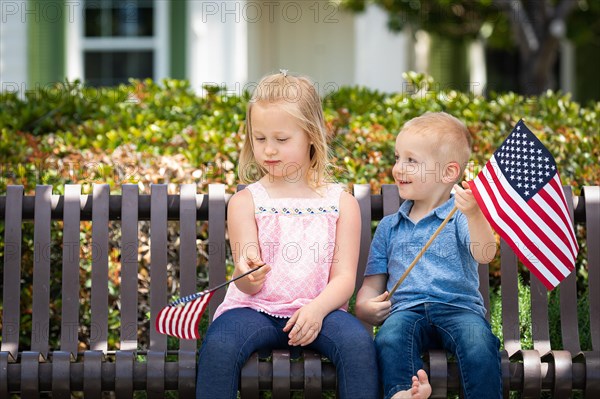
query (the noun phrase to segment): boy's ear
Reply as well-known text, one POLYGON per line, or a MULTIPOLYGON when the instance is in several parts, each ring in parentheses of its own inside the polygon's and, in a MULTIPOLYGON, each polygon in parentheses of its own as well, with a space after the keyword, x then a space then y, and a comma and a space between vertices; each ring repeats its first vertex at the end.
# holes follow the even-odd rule
POLYGON ((443 174, 442 179, 444 183, 450 183, 454 184, 455 183, 459 180, 460 176, 460 169, 461 171, 460 165, 456 162, 452 162, 448 163, 445 168, 443 174))

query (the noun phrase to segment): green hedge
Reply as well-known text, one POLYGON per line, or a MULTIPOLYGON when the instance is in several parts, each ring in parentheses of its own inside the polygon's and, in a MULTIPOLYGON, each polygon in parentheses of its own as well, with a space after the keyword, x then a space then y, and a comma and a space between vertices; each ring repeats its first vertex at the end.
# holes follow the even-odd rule
MULTIPOLYGON (((236 183, 235 168, 243 134, 247 94, 220 93, 217 89, 199 97, 186 81, 166 80, 160 84, 150 81, 132 81, 130 85, 117 88, 87 88, 77 82, 31 92, 22 101, 13 94, 0 93, 0 123, 2 135, 0 151, 3 156, 0 192, 10 183, 22 183, 30 193, 37 182, 51 184, 58 188, 69 182, 108 182, 115 189, 124 182, 136 182, 143 186, 157 182, 181 183, 197 182, 201 189, 208 182, 223 181, 233 191, 236 183)), ((381 183, 392 182, 390 172, 393 161, 394 136, 405 121, 426 111, 446 111, 460 118, 467 124, 474 137, 473 170, 484 164, 519 119, 523 119, 555 156, 564 183, 576 187, 600 182, 600 114, 600 102, 586 108, 571 100, 569 95, 552 93, 527 98, 513 93, 493 94, 488 99, 467 93, 436 90, 436 83, 426 76, 409 73, 405 92, 386 94, 361 88, 343 87, 323 98, 326 119, 332 134, 333 172, 343 182, 371 183, 375 190, 381 183)))
MULTIPOLYGON (((80 183, 89 194, 92 183, 110 183, 112 192, 119 192, 122 183, 137 183, 146 194, 151 183, 168 183, 173 194, 180 183, 196 183, 200 192, 206 192, 207 183, 224 182, 232 193, 237 183, 236 166, 244 130, 245 108, 250 95, 219 92, 218 88, 209 88, 206 95, 198 96, 186 81, 166 80, 159 83, 139 80, 117 88, 89 88, 75 82, 30 92, 22 100, 12 93, 0 93, 0 151, 1 157, 0 194, 5 192, 7 184, 22 184, 30 195, 37 184, 51 184, 59 194, 66 183, 80 183)), ((600 102, 584 107, 571 100, 569 95, 549 92, 538 97, 524 97, 513 93, 493 94, 486 98, 455 91, 440 91, 432 78, 414 73, 406 73, 406 92, 388 94, 357 87, 344 87, 327 95, 323 101, 327 125, 331 132, 332 174, 343 183, 370 183, 374 191, 383 183, 393 183, 390 173, 394 160, 394 138, 404 121, 428 111, 445 111, 463 119, 475 139, 471 171, 476 174, 521 117, 556 158, 564 184, 572 185, 576 193, 582 185, 600 184, 600 102)), ((118 237, 111 237, 112 250, 109 264, 111 280, 111 346, 117 345, 117 325, 119 257, 118 237)), ((58 329, 60 309, 60 267, 53 268, 53 282, 52 326, 58 329)), ((27 287, 31 281, 32 234, 24 234, 23 286, 27 287)), ((168 260, 176 266, 177 240, 176 226, 170 226, 170 238, 173 243, 168 260)), ((581 254, 586 252, 583 244, 577 270, 581 282, 587 279, 587 266, 581 254)), ((84 224, 81 237, 82 251, 90 251, 90 228, 84 224)), ((140 275, 147 273, 147 245, 141 242, 140 275)), ((199 286, 206 283, 205 258, 199 257, 199 286)), ((82 264, 81 281, 89 280, 90 264, 82 264)), ((82 290, 82 314, 86 314, 88 290, 82 290)), ((59 231, 53 233, 54 242, 59 247, 62 240, 59 231)), ((54 263, 60 265, 60 250, 56 250, 54 263)), ((31 292, 24 288, 22 298, 31 298, 31 292)), ((24 327, 28 322, 28 311, 24 307, 24 327)), ((147 289, 142 287, 140 296, 145 299, 147 289)), ((497 266, 492 265, 491 275, 497 274, 497 266)), ((204 242, 198 242, 201 254, 204 242)), ((0 235, 5 227, 0 221, 0 235)), ((146 317, 141 306, 140 317, 146 317)), ((24 342, 30 339, 23 333, 24 342)), ((201 238, 206 234, 202 227, 201 238)), ((140 230, 149 228, 142 224, 140 230)))

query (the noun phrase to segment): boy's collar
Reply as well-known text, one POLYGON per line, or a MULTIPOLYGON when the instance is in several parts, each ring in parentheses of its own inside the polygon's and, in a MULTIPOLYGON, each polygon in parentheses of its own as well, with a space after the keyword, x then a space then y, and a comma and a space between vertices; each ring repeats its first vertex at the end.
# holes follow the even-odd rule
MULTIPOLYGON (((426 215, 425 218, 430 216, 433 212, 439 219, 444 220, 454 207, 454 194, 451 194, 450 198, 445 202, 426 215)), ((399 222, 401 217, 409 219, 408 215, 411 209, 413 204, 413 200, 405 200, 401 205, 397 213, 397 222, 399 222)), ((456 213, 449 219, 451 220, 455 217, 456 213)))

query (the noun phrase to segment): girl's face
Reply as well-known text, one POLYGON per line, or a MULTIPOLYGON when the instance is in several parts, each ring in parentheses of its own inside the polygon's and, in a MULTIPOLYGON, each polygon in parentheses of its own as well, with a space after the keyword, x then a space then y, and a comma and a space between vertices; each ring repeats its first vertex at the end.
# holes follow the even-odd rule
POLYGON ((310 167, 310 139, 294 117, 287 112, 281 104, 262 104, 258 103, 253 106, 251 113, 251 124, 253 153, 257 163, 265 168, 268 174, 274 177, 286 178, 293 182, 305 177, 310 167))
POLYGON ((430 197, 432 193, 437 192, 442 182, 444 166, 442 161, 436 155, 436 143, 432 143, 432 136, 427 136, 419 135, 409 132, 404 132, 396 138, 395 153, 396 162, 392 170, 392 173, 400 194, 404 199, 419 200, 430 197))

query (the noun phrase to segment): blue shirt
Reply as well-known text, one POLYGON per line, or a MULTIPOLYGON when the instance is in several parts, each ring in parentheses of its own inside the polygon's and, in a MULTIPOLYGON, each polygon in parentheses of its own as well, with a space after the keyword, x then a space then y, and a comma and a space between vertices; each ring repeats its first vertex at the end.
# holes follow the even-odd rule
MULTIPOLYGON (((478 288, 479 284, 477 263, 471 255, 469 243, 470 238, 466 216, 458 210, 433 242, 392 297, 392 312, 407 309, 426 302, 438 302, 472 310, 484 316, 486 311, 478 288)), ((404 200, 397 213, 384 217, 378 225, 371 246, 365 276, 381 274, 388 274, 387 290, 390 291, 435 231, 454 207, 454 196, 449 200, 429 213, 415 224, 408 216, 413 202, 404 200)))

